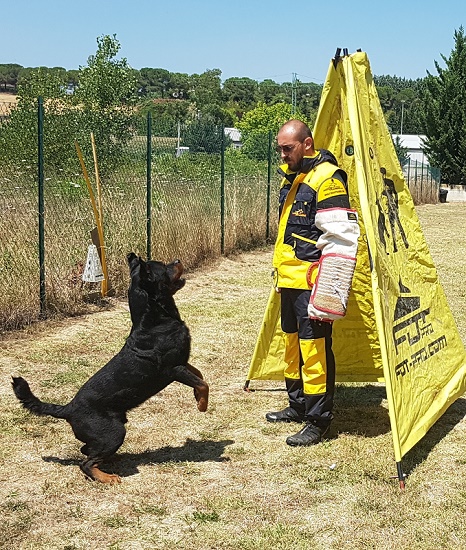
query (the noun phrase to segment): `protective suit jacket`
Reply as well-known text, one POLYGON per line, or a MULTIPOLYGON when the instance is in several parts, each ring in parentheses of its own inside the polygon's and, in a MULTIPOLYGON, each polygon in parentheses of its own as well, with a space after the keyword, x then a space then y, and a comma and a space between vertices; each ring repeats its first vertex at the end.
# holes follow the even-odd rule
POLYGON ((300 172, 291 172, 286 164, 280 167, 279 172, 283 177, 281 184, 279 202, 279 221, 277 238, 274 251, 273 264, 275 271, 274 285, 279 288, 310 289, 313 283, 314 269, 322 254, 336 244, 345 250, 345 244, 353 244, 353 237, 348 241, 345 235, 349 230, 354 232, 351 226, 357 225, 357 216, 350 206, 347 188, 347 174, 339 168, 333 153, 323 149, 317 151, 315 157, 305 157, 300 172))

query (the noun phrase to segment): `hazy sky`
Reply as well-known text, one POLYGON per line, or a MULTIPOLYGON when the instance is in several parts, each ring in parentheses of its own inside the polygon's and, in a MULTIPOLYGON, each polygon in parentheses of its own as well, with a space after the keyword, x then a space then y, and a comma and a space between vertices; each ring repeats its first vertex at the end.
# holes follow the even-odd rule
POLYGON ((329 63, 337 48, 347 48, 350 54, 358 49, 367 52, 374 75, 395 75, 408 78, 424 77, 427 71, 436 74, 434 59, 443 65, 441 55, 449 56, 454 46, 453 32, 466 24, 466 4, 465 0, 424 1, 394 0, 387 2, 356 0, 349 2, 324 2, 273 0, 173 0, 130 0, 81 0, 77 2, 50 0, 0 0, 0 63, 17 63, 26 67, 43 65, 49 67, 59 66, 74 70, 86 64, 88 57, 97 51, 97 36, 115 34, 121 45, 119 57, 126 57, 130 66, 136 69, 144 67, 164 68, 170 71, 192 74, 215 68, 222 70, 222 80, 231 77, 248 77, 259 81, 269 78, 278 82, 291 81, 294 72, 301 81, 322 83, 325 79, 329 63))

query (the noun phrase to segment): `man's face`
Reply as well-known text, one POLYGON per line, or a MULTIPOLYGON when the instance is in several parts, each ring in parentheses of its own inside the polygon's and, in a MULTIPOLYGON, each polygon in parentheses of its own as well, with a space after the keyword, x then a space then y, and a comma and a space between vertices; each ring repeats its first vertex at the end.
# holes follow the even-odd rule
POLYGON ((303 141, 299 141, 293 136, 288 133, 283 134, 279 132, 277 136, 277 148, 280 154, 282 161, 287 164, 291 171, 297 171, 301 168, 303 157, 311 154, 312 144, 312 138, 307 138, 303 141))

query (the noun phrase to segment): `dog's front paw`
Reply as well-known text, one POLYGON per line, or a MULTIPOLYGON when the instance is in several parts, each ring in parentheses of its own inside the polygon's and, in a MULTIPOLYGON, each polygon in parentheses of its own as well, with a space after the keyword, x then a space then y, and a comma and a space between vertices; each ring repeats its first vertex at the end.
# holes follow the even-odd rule
POLYGON ((208 408, 208 404, 209 386, 206 384, 197 386, 194 390, 194 393, 197 403, 198 410, 201 412, 205 412, 208 408))

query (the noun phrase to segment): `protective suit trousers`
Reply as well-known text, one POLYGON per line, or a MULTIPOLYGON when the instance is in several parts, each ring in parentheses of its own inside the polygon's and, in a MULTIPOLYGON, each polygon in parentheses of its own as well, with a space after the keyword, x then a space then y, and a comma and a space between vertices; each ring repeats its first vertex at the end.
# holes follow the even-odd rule
POLYGON ((294 409, 303 417, 306 422, 310 422, 322 428, 326 428, 330 423, 333 417, 332 413, 335 384, 335 361, 332 349, 332 324, 327 322, 321 322, 309 319, 307 309, 310 297, 310 290, 291 289, 281 288, 281 325, 285 339, 285 379, 289 400, 290 407, 294 409))

